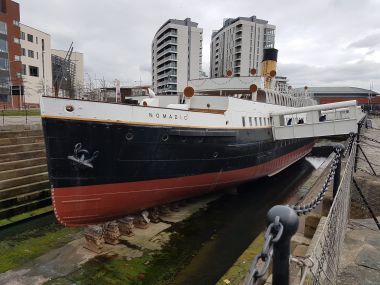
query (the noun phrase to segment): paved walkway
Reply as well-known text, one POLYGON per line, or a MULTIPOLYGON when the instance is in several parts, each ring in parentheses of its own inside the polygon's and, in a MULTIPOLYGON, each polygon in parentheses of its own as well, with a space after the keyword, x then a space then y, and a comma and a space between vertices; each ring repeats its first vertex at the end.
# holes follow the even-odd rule
POLYGON ((37 124, 41 124, 41 117, 39 116, 27 116, 29 117, 23 116, 6 116, 3 118, 4 117, 0 117, 0 126, 20 125, 26 125, 37 124))
MULTIPOLYGON (((348 225, 341 257, 340 270, 337 284, 348 285, 358 284, 365 285, 380 284, 380 231, 377 227, 375 221, 371 217, 368 210, 364 205, 354 185, 352 191, 351 218, 363 218, 361 219, 351 219, 348 225)), ((372 171, 365 159, 363 153, 359 152, 358 169, 354 176, 372 210, 376 216, 380 216, 380 177, 369 175, 372 171)), ((366 140, 361 140, 361 146, 368 158, 373 164, 374 169, 379 176, 380 172, 380 145, 366 140)), ((380 131, 373 129, 363 129, 363 134, 368 137, 378 140, 380 140, 380 131)), ((373 127, 380 129, 380 119, 372 119, 373 127)))
POLYGON ((373 219, 365 219, 363 220, 350 220, 347 230, 340 265, 341 271, 340 269, 337 285, 357 285, 359 284, 364 285, 380 284, 380 231, 376 226, 373 219))

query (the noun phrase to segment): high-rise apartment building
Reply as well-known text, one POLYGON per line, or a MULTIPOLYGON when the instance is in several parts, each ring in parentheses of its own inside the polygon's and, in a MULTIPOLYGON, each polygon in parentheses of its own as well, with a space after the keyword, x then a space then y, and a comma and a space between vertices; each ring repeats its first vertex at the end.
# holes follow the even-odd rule
POLYGON ((20 37, 20 15, 19 4, 10 0, 0 0, 0 105, 7 105, 17 107, 21 105, 21 97, 23 93, 22 80, 21 52, 20 37))
POLYGON ((219 30, 212 33, 210 64, 210 78, 223 77, 227 75, 227 71, 232 71, 232 76, 248 76, 253 67, 259 75, 261 71, 260 63, 262 62, 264 48, 273 48, 275 41, 275 26, 268 24, 268 21, 257 19, 255 15, 250 17, 240 17, 233 19, 229 18, 224 20, 223 27, 219 30))
POLYGON ((203 30, 199 28, 197 23, 193 22, 189 17, 184 20, 171 19, 164 23, 156 33, 152 42, 152 86, 154 91, 159 94, 176 94, 183 91, 187 85, 187 81, 191 79, 196 79, 200 77, 202 70, 202 38, 203 30))

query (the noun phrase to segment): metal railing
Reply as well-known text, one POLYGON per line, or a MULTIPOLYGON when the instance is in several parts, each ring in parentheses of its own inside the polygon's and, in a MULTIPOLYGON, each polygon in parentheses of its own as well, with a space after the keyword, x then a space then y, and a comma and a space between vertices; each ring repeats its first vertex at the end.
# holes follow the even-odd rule
POLYGON ((336 280, 339 268, 340 253, 343 245, 347 224, 349 218, 352 178, 356 153, 356 142, 353 142, 350 154, 347 160, 344 172, 334 200, 327 217, 324 222, 323 227, 316 241, 312 243, 307 254, 312 262, 312 266, 306 269, 302 274, 300 284, 336 284, 336 280))
POLYGON ((305 205, 297 205, 275 206, 267 213, 267 229, 263 249, 261 253, 256 256, 244 281, 244 285, 249 285, 258 284, 259 280, 268 272, 273 256, 272 277, 273 277, 272 284, 277 285, 288 285, 290 281, 289 274, 290 261, 300 265, 302 270, 299 274, 299 284, 335 284, 337 275, 341 248, 343 244, 345 232, 349 215, 349 209, 351 193, 350 189, 356 154, 356 135, 350 134, 349 142, 346 149, 340 144, 335 147, 335 155, 325 182, 320 191, 311 202, 305 205), (321 203, 332 181, 334 181, 333 192, 334 200, 328 215, 325 219, 322 229, 319 235, 314 235, 317 240, 313 240, 308 252, 308 263, 304 260, 290 257, 290 241, 293 235, 297 232, 299 221, 298 216, 308 214, 321 203), (340 170, 342 157, 347 157, 344 173, 340 176, 340 170), (258 267, 260 261, 262 265, 260 270, 258 267))
POLYGON ((41 123, 40 113, 40 109, 31 109, 27 108, 21 109, 6 109, 4 108, 0 110, 0 126, 21 125, 25 125, 36 124, 41 123))

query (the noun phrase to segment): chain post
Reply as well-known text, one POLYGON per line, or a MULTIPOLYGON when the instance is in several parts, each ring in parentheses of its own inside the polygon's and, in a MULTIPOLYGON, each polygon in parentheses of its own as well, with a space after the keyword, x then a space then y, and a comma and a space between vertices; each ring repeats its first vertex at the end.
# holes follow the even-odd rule
POLYGON ((275 230, 279 223, 283 226, 283 231, 278 241, 275 242, 273 248, 273 275, 272 285, 289 285, 289 272, 290 250, 290 241, 292 236, 297 232, 299 221, 298 217, 296 213, 293 209, 288 206, 277 205, 271 208, 267 215, 267 224, 269 225, 273 223, 275 230))
POLYGON ((334 176, 333 191, 333 197, 334 199, 336 195, 340 184, 341 176, 341 168, 342 156, 343 154, 345 149, 343 145, 341 144, 337 144, 336 146, 335 144, 334 152, 336 153, 337 157, 337 161, 336 168, 334 176))

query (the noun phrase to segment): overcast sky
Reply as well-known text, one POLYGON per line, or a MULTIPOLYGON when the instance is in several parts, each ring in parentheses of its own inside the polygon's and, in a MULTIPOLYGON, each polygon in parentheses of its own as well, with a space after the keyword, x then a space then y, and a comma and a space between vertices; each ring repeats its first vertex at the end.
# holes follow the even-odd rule
POLYGON ((368 88, 372 81, 375 90, 380 91, 380 0, 247 0, 243 1, 233 0, 186 0, 151 0, 107 0, 15 0, 20 3, 21 15, 21 22, 50 34, 52 39, 52 48, 68 49, 72 40, 76 50, 85 53, 85 70, 93 78, 104 78, 110 82, 117 78, 124 84, 132 84, 140 79, 147 83, 151 83, 151 42, 157 29, 169 18, 183 19, 189 17, 203 28, 203 69, 209 74, 209 58, 211 31, 221 28, 224 18, 255 15, 259 18, 268 20, 270 24, 276 25, 276 47, 279 51, 278 64, 278 74, 287 76, 293 86, 354 86, 368 88))

